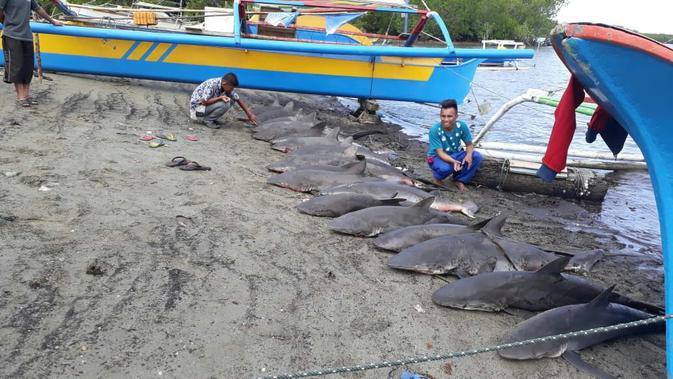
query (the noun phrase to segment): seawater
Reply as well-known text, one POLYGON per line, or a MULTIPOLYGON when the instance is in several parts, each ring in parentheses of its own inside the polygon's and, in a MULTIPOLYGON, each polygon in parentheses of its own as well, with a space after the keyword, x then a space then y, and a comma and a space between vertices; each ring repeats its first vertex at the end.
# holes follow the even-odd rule
MULTIPOLYGON (((554 92, 553 98, 560 98, 571 76, 551 47, 543 47, 536 51, 535 58, 524 63, 529 69, 514 71, 479 70, 474 77, 472 91, 460 107, 460 112, 474 133, 478 132, 498 109, 509 100, 523 94, 530 88, 554 92), (483 108, 485 103, 491 110, 484 114, 479 114, 479 104, 483 108)), ((626 251, 661 254, 660 232, 658 215, 649 174, 644 171, 608 173, 611 185, 601 206, 586 206, 599 221, 618 232, 616 237, 627 246, 626 251)), ((532 103, 524 103, 516 106, 497 122, 483 140, 546 146, 554 120, 553 107, 532 103)), ((384 121, 400 125, 407 135, 427 142, 427 132, 430 126, 439 121, 437 109, 423 104, 386 101, 380 101, 381 115, 384 121)), ((593 144, 586 143, 584 137, 590 117, 577 114, 577 129, 571 147, 580 150, 610 152, 599 136, 593 144)), ((629 136, 624 148, 623 153, 634 153, 640 150, 629 136)), ((342 103, 352 108, 357 105, 354 101, 342 98, 342 103)))

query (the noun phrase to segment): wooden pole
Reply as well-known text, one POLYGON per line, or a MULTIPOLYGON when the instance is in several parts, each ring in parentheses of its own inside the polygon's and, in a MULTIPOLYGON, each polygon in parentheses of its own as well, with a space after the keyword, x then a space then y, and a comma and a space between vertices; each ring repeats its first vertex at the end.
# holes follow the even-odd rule
POLYGON ((35 53, 37 65, 38 77, 41 84, 43 79, 43 74, 41 60, 40 46, 39 39, 39 33, 35 33, 34 35, 35 53))

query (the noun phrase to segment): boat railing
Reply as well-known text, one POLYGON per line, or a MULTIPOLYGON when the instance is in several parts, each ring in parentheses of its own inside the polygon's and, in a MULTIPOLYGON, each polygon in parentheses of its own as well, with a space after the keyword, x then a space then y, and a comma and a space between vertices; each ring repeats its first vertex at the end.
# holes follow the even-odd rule
MULTIPOLYGON (((489 120, 473 139, 474 145, 487 156, 497 158, 504 158, 539 163, 541 162, 541 156, 547 150, 541 146, 536 146, 498 142, 487 142, 481 141, 497 122, 510 110, 517 105, 526 102, 531 102, 556 107, 559 102, 549 97, 550 93, 545 91, 530 88, 526 93, 512 99, 503 105, 489 120)), ((608 153, 592 151, 583 151, 571 148, 568 153, 569 158, 567 165, 573 167, 577 167, 610 170, 622 170, 627 169, 646 170, 647 168, 643 155, 639 153, 632 154, 620 153, 618 157, 608 153)), ((592 103, 584 103, 576 109, 577 113, 591 116, 597 106, 592 103)))

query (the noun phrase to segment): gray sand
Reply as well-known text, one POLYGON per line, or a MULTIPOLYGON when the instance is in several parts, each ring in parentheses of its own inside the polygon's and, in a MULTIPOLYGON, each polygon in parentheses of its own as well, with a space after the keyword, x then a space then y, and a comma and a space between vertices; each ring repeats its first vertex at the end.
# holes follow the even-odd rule
MULTIPOLYGON (((249 128, 234 119, 243 113, 226 115, 231 121, 227 128, 212 130, 189 122, 186 106, 192 85, 48 74, 55 80, 33 85, 34 94, 43 104, 31 109, 17 109, 11 85, 0 86, 0 285, 0 377, 212 377, 234 378, 363 363, 483 347, 494 344, 525 316, 461 311, 438 307, 431 302, 431 293, 445 283, 438 278, 393 271, 385 265, 389 254, 375 250, 368 240, 330 233, 324 219, 299 214, 293 207, 307 196, 267 185, 265 165, 284 156, 263 142, 252 140, 249 128), (175 133, 179 140, 153 150, 137 138, 150 129, 175 133), (184 172, 163 164, 178 154, 213 168, 210 172, 184 172), (200 142, 185 141, 185 134, 196 134, 200 142), (19 176, 5 177, 4 172, 21 171, 19 176)), ((598 249, 618 253, 597 264, 592 278, 637 299, 662 304, 660 258, 622 254, 625 250, 590 211, 575 203, 533 195, 520 196, 473 188, 468 195, 448 194, 479 203, 482 219, 506 208, 515 212, 504 230, 506 235, 540 245, 572 251, 598 249)), ((501 378, 586 377, 561 359, 513 363, 491 354, 412 366, 435 377, 497 377, 501 378)), ((611 373, 628 378, 665 376, 663 334, 610 342, 581 352, 585 359, 611 373)), ((359 127, 345 121, 344 110, 331 98, 241 91, 257 112, 278 95, 283 102, 293 97, 304 109, 331 109, 323 115, 355 130, 359 127)), ((416 145, 400 137, 392 126, 376 125, 390 133, 365 139, 375 147, 396 149, 421 171, 416 145)), ((383 378, 388 368, 347 376, 361 378, 383 378)))

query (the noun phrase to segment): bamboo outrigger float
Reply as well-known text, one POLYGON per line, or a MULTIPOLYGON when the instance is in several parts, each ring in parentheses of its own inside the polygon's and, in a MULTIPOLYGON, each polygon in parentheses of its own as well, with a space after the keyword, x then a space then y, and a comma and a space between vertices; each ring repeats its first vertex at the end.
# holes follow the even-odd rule
POLYGON ((364 1, 321 1, 233 0, 233 33, 212 35, 160 30, 153 28, 127 30, 93 22, 80 26, 56 27, 40 23, 31 23, 32 31, 40 34, 42 66, 44 70, 195 83, 233 70, 245 88, 366 98, 437 103, 446 98, 465 99, 478 64, 485 59, 494 58, 520 59, 533 57, 533 50, 496 50, 455 48, 445 25, 437 13, 406 6, 396 6, 364 1), (288 32, 285 36, 263 34, 262 26, 270 26, 246 13, 260 3, 297 16, 321 14, 326 18, 342 14, 356 15, 372 12, 413 15, 419 19, 410 35, 390 37, 387 41, 397 42, 399 46, 374 44, 382 36, 349 36, 338 29, 330 35, 326 28, 311 31, 292 24, 281 27, 288 32), (414 44, 429 21, 436 22, 446 44, 442 47, 418 47, 414 44), (309 39, 299 38, 309 32, 323 38, 309 39), (445 64, 447 58, 461 63, 445 64), (341 35, 340 39, 327 38, 333 34, 341 35), (371 43, 363 45, 363 37, 371 43))

